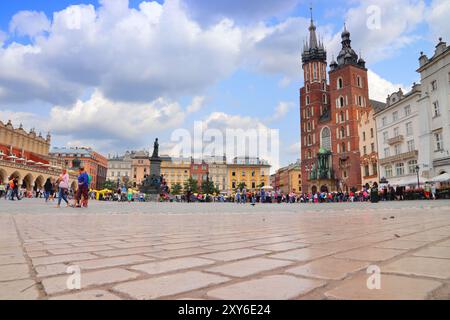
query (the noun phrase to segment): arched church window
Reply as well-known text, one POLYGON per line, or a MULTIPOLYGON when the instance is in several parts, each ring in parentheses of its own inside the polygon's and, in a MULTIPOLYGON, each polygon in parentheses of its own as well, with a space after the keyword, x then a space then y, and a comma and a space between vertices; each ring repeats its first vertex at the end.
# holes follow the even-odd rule
POLYGON ((331 132, 329 128, 328 127, 324 127, 322 130, 321 137, 321 147, 326 150, 330 151, 331 149, 331 132))
POLYGON ((338 78, 337 85, 337 89, 342 89, 343 87, 343 80, 342 78, 338 78))

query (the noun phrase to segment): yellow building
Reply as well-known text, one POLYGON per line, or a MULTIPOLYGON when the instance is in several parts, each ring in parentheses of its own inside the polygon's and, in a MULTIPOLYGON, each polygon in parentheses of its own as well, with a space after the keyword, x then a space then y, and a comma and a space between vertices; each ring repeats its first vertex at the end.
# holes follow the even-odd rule
POLYGON ((174 185, 179 184, 183 186, 185 182, 189 179, 190 175, 191 162, 190 159, 174 159, 170 160, 164 161, 161 164, 161 172, 169 188, 172 189, 174 185))
MULTIPOLYGON (((45 182, 48 178, 56 180, 65 164, 62 158, 50 155, 49 151, 51 140, 50 133, 44 138, 40 133, 36 134, 35 130, 31 129, 28 133, 20 124, 18 128, 14 128, 12 122, 8 121, 5 125, 0 119, 0 184, 6 183, 11 176, 17 178, 21 189, 29 191, 37 188, 42 189, 45 182)), ((70 179, 71 188, 76 189, 76 176, 71 174, 70 179)))
POLYGON ((228 164, 228 185, 230 189, 229 192, 234 192, 241 183, 245 183, 247 191, 258 191, 261 187, 269 185, 270 171, 270 165, 266 162, 256 158, 235 158, 232 164, 228 164))
POLYGON ((272 185, 274 189, 282 191, 284 194, 288 194, 291 192, 298 194, 302 192, 301 186, 302 184, 302 179, 300 163, 298 162, 279 169, 272 177, 272 185))

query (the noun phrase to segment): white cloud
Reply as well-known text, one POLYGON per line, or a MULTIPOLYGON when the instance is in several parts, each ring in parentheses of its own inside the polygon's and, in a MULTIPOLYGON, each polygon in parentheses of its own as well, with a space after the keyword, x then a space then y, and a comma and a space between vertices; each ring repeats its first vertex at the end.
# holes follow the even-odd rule
POLYGON ((33 113, 29 112, 19 112, 11 110, 0 110, 0 119, 3 123, 7 123, 8 120, 10 120, 15 128, 18 128, 22 123, 24 130, 28 131, 34 127, 37 133, 39 132, 46 133, 50 128, 49 123, 43 118, 33 113))
POLYGON ((42 33, 50 30, 50 26, 51 24, 45 13, 41 12, 31 11, 20 11, 12 17, 10 22, 9 27, 10 32, 19 36, 25 36, 34 37, 42 34, 42 33))
POLYGON ((99 91, 95 91, 89 100, 85 101, 78 100, 72 107, 66 108, 57 106, 52 109, 50 122, 52 130, 55 134, 60 135, 74 136, 78 139, 88 140, 93 139, 97 141, 102 140, 116 141, 135 144, 139 142, 146 134, 176 127, 182 124, 184 120, 185 114, 179 104, 163 98, 157 99, 150 103, 131 103, 115 102, 104 97, 99 91))
POLYGON ((295 106, 295 104, 291 102, 285 102, 281 101, 283 102, 279 102, 275 109, 273 115, 269 118, 268 122, 277 121, 284 118, 295 106))
POLYGON ((205 101, 205 97, 203 96, 196 96, 192 101, 192 102, 187 108, 187 112, 190 113, 194 113, 199 111, 204 105, 205 101))
MULTIPOLYGON (((426 7, 424 1, 420 0, 360 0, 356 6, 351 8, 347 11, 345 19, 350 32, 354 50, 358 53, 361 51, 366 61, 370 64, 392 57, 403 48, 417 41, 419 37, 414 32, 420 23, 423 22, 423 18, 426 7), (367 10, 371 8, 376 8, 380 14, 379 19, 374 15, 374 11, 367 10)), ((329 58, 331 54, 337 55, 341 48, 341 31, 335 34, 329 43, 327 43, 329 58)))
MULTIPOLYGON (((109 99, 128 101, 151 101, 162 96, 176 98, 186 95, 196 95, 234 71, 238 67, 241 51, 242 31, 230 21, 225 19, 209 27, 202 27, 188 17, 179 5, 178 0, 168 0, 162 5, 155 2, 142 2, 138 9, 129 9, 127 0, 116 1, 103 0, 100 8, 96 10, 93 5, 75 5, 54 13, 52 22, 47 35, 38 37, 29 45, 14 43, 0 50, 0 87, 4 89, 2 100, 24 101, 38 99, 61 105, 70 105, 80 97, 86 89, 97 88, 109 99)), ((12 20, 13 29, 33 34, 44 28, 32 28, 12 20)), ((32 18, 30 24, 35 27, 37 18, 32 18)))
POLYGON ((395 84, 383 78, 371 70, 368 71, 369 95, 370 99, 373 99, 381 102, 385 102, 388 95, 393 94, 391 93, 396 92, 401 88, 405 93, 409 91, 404 84, 395 84))
POLYGON ((428 10, 427 9, 426 19, 431 30, 431 36, 435 42, 439 37, 443 37, 444 41, 450 42, 450 25, 449 21, 450 13, 450 4, 448 0, 433 0, 428 10))

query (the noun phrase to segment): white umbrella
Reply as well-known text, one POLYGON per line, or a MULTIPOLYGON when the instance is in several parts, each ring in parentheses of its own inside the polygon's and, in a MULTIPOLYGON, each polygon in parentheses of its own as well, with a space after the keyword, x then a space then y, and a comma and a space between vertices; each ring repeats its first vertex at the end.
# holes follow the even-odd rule
POLYGON ((36 162, 32 160, 27 160, 26 162, 32 164, 36 162))
POLYGON ((16 159, 18 158, 14 155, 9 155, 11 156, 7 156, 7 158, 12 159, 16 159))
POLYGON ((430 181, 435 182, 440 182, 438 183, 445 182, 449 182, 450 180, 450 174, 446 173, 440 175, 436 177, 435 177, 430 181))
POLYGON ((261 188, 264 190, 270 190, 275 189, 271 186, 265 186, 261 188))
POLYGON ((43 164, 44 163, 38 162, 34 164, 37 166, 42 166, 43 164))
MULTIPOLYGON (((412 185, 417 186, 418 181, 417 177, 413 176, 409 177, 407 177, 399 182, 398 183, 394 183, 391 185, 406 186, 410 186, 412 185)), ((425 182, 422 177, 419 178, 420 184, 424 184, 425 182)))

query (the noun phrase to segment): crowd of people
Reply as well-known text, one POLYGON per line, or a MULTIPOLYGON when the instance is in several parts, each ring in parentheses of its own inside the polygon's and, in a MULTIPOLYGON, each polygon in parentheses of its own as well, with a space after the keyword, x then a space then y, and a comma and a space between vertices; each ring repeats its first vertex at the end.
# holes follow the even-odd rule
MULTIPOLYGON (((249 191, 245 188, 237 189, 234 194, 219 194, 213 195, 198 193, 187 192, 177 195, 171 195, 168 186, 163 183, 159 201, 164 202, 224 202, 244 204, 249 203, 253 205, 257 203, 329 203, 352 202, 371 202, 405 200, 406 188, 383 185, 380 188, 376 182, 371 187, 367 185, 360 191, 355 190, 347 191, 329 192, 325 190, 299 194, 294 192, 286 193, 268 188, 257 191, 249 191)), ((103 201, 132 202, 144 202, 148 200, 145 194, 123 186, 114 191, 101 192, 90 190, 91 178, 84 168, 79 168, 77 181, 78 189, 72 191, 69 187, 69 174, 64 168, 57 179, 47 178, 42 190, 35 186, 33 192, 29 192, 20 188, 18 177, 11 176, 6 184, 0 184, 0 196, 13 201, 28 197, 44 198, 46 203, 57 201, 57 209, 64 202, 68 207, 87 208, 90 199, 95 199, 103 201)), ((421 192, 423 198, 435 200, 437 196, 436 186, 427 184, 421 192)))

